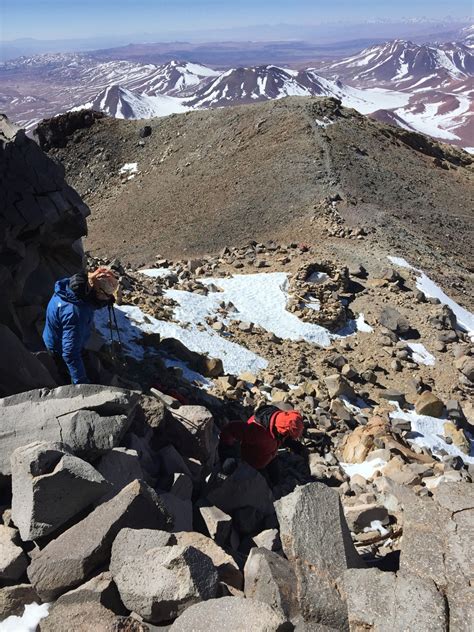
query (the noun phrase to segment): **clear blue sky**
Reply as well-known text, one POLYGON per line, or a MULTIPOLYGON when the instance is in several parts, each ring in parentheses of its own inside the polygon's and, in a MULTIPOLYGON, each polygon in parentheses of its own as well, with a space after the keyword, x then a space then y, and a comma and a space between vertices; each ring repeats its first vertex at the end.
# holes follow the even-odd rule
POLYGON ((4 40, 26 37, 42 39, 57 39, 94 36, 99 34, 158 33, 243 26, 284 23, 293 24, 306 24, 345 19, 349 20, 375 18, 419 17, 440 18, 448 14, 454 17, 464 17, 472 13, 472 0, 466 0, 0 0, 0 37, 4 40))

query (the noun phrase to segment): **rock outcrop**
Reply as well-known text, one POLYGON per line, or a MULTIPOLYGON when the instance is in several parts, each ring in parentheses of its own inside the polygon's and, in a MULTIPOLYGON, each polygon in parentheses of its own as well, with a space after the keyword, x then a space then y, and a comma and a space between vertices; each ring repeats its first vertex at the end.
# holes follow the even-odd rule
POLYGON ((82 264, 83 254, 80 239, 87 233, 86 218, 90 212, 75 190, 65 182, 63 168, 44 154, 37 144, 9 122, 5 116, 0 115, 0 188, 2 200, 0 215, 0 347, 2 351, 0 359, 0 397, 42 386, 56 386, 54 378, 31 352, 42 350, 41 335, 44 308, 52 293, 55 280, 78 271, 82 264))

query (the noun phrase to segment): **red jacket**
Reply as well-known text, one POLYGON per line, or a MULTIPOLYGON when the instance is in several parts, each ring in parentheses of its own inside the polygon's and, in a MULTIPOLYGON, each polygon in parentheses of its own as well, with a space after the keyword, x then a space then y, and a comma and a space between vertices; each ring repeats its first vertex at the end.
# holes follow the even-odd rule
POLYGON ((254 416, 250 417, 247 422, 241 422, 239 421, 231 422, 225 426, 220 435, 220 441, 224 444, 231 445, 238 441, 241 445, 241 455, 243 460, 256 469, 261 469, 268 465, 276 456, 280 443, 273 435, 274 421, 274 415, 273 415, 268 429, 254 420, 254 416))

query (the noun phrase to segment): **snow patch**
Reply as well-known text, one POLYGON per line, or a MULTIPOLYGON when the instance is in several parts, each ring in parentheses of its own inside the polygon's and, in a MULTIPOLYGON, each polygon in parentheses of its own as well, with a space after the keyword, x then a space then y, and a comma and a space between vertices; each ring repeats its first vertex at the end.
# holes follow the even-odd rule
POLYGON ((420 415, 413 411, 403 411, 395 401, 391 403, 398 408, 395 412, 390 413, 390 417, 405 420, 411 422, 411 433, 407 434, 406 439, 411 443, 423 448, 427 448, 431 451, 433 455, 442 455, 442 451, 453 456, 458 456, 462 458, 464 462, 474 464, 474 442, 470 440, 471 446, 470 455, 466 455, 455 445, 446 443, 444 439, 444 425, 447 419, 440 419, 424 415, 420 415))
POLYGON ((48 616, 50 604, 48 603, 42 604, 33 603, 25 605, 23 615, 19 617, 14 615, 8 617, 0 623, 0 632, 35 632, 40 621, 48 616))
POLYGON ((127 179, 129 180, 133 178, 137 173, 138 175, 138 164, 136 163, 126 163, 120 168, 119 173, 121 175, 128 175, 127 179))
POLYGON ((427 351, 423 344, 419 343, 415 343, 407 342, 407 346, 411 349, 412 353, 412 357, 414 361, 418 364, 423 364, 427 366, 434 366, 436 361, 435 357, 427 351))
POLYGON ((373 332, 373 328, 367 323, 365 322, 363 313, 360 313, 357 318, 356 321, 356 326, 358 331, 362 332, 369 333, 373 332))
POLYGON ((171 276, 174 272, 172 268, 153 268, 151 269, 144 269, 140 270, 141 273, 151 278, 165 278, 171 276))
POLYGON ((351 464, 353 463, 346 463, 340 462, 340 465, 346 474, 351 478, 356 475, 360 475, 367 480, 372 478, 375 472, 380 471, 387 463, 384 459, 376 458, 377 459, 367 460, 361 463, 351 464))

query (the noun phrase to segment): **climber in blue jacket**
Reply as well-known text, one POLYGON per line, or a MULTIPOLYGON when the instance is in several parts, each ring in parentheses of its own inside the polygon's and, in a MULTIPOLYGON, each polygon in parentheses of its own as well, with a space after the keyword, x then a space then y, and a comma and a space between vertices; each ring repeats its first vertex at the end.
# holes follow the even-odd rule
POLYGON ((82 355, 92 329, 94 311, 113 304, 118 282, 112 271, 105 267, 100 267, 90 274, 82 272, 71 277, 58 280, 55 285, 54 293, 47 306, 45 327, 43 333, 43 339, 47 349, 52 356, 60 373, 66 374, 66 368, 73 384, 90 383, 86 371, 82 355))

